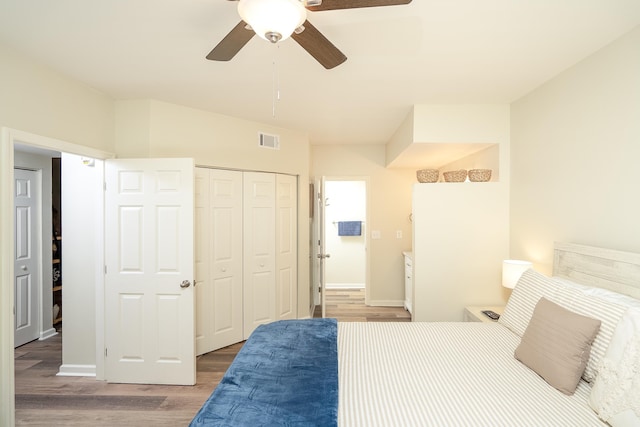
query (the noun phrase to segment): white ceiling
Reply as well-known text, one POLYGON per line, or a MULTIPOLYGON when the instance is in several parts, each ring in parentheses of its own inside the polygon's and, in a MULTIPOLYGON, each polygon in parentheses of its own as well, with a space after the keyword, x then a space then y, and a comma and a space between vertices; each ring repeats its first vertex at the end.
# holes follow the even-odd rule
POLYGON ((414 0, 410 5, 309 13, 308 20, 349 57, 346 63, 327 71, 291 39, 274 46, 255 36, 230 63, 207 61, 204 56, 239 22, 235 2, 220 0, 1 0, 0 5, 0 42, 118 99, 151 98, 308 132, 311 144, 338 143, 386 143, 415 104, 456 103, 510 103, 640 24, 640 0, 414 0), (272 116, 274 70, 278 78, 281 97, 272 116))

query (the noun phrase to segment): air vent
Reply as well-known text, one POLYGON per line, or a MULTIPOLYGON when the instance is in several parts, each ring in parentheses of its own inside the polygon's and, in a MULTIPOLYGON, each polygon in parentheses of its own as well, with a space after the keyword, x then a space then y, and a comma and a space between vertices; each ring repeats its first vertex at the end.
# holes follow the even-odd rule
POLYGON ((263 133, 259 133, 259 146, 267 148, 279 150, 279 137, 278 135, 274 135, 263 133))

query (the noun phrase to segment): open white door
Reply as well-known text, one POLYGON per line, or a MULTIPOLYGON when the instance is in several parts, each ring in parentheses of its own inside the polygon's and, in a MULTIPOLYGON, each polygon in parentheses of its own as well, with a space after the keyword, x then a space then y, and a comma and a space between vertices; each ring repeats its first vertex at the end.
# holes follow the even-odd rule
POLYGON ((38 173, 34 171, 21 169, 14 169, 14 227, 15 231, 14 262, 14 301, 14 346, 17 347, 38 338, 39 334, 38 322, 39 318, 39 293, 41 288, 38 283, 40 270, 38 252, 36 224, 40 222, 37 202, 41 196, 38 192, 39 186, 37 181, 38 173))
POLYGON ((324 225, 325 217, 325 179, 323 176, 320 180, 316 180, 316 200, 317 213, 316 220, 317 234, 318 238, 317 243, 316 263, 318 283, 319 288, 322 317, 326 317, 326 297, 325 274, 325 259, 330 257, 330 254, 325 254, 325 229, 324 225))
POLYGON ((105 377, 109 382, 194 385, 196 376, 195 360, 194 289, 191 283, 194 276, 194 164, 192 159, 125 159, 105 161, 105 257, 106 263, 105 286, 105 332, 106 349, 105 377))

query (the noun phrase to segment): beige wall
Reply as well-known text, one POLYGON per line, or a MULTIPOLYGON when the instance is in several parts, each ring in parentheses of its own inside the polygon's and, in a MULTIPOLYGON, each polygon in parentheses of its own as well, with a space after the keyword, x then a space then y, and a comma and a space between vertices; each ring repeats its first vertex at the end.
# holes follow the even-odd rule
POLYGON ((640 227, 637 220, 640 209, 638 166, 640 152, 640 26, 622 38, 554 78, 512 105, 511 188, 510 200, 511 214, 511 257, 532 260, 537 268, 546 273, 551 271, 553 241, 571 242, 629 251, 640 252, 640 227))
POLYGON ((397 304, 402 306, 404 299, 404 268, 402 251, 411 250, 411 224, 409 217, 411 210, 411 198, 412 184, 416 182, 415 170, 397 169, 385 169, 385 145, 317 145, 311 147, 311 175, 317 178, 322 176, 359 177, 369 177, 368 195, 369 199, 368 211, 369 221, 367 228, 369 235, 370 266, 368 295, 370 304, 375 305, 397 304), (370 239, 372 230, 379 230, 382 238, 377 240, 370 239), (400 240, 396 238, 396 230, 401 230, 403 236, 400 240))
POLYGON ((414 143, 414 109, 412 108, 410 112, 402 123, 395 132, 390 141, 386 145, 385 149, 386 153, 386 165, 389 165, 409 147, 414 143))
POLYGON ((308 218, 309 194, 308 190, 309 174, 309 146, 307 134, 264 124, 154 100, 116 101, 116 152, 119 157, 194 157, 196 165, 236 169, 284 173, 298 176, 298 317, 309 316, 309 235, 308 218), (280 135, 280 151, 258 147, 258 132, 280 135))
POLYGON ((0 125, 32 133, 62 140, 106 151, 113 151, 114 113, 113 99, 83 84, 27 60, 0 44, 0 125))

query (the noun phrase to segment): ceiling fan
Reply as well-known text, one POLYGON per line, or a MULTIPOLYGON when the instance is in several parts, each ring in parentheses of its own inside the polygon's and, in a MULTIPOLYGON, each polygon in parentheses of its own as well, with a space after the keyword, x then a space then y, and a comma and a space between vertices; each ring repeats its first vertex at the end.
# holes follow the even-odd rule
POLYGON ((338 49, 318 30, 306 19, 307 11, 321 11, 399 5, 409 4, 412 0, 229 0, 238 2, 238 12, 242 19, 218 44, 206 57, 210 60, 221 61, 230 61, 255 34, 264 39, 274 43, 284 40, 290 36, 327 69, 334 68, 342 63, 348 58, 338 49))

